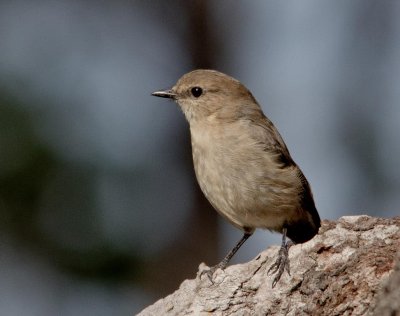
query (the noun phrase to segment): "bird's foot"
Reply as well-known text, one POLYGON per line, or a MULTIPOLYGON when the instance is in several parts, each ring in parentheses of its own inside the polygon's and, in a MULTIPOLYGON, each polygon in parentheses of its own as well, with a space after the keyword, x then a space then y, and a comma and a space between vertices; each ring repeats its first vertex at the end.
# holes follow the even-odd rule
POLYGON ((226 263, 223 261, 218 264, 209 268, 210 269, 205 269, 200 272, 200 278, 204 275, 206 275, 210 281, 210 282, 214 284, 214 282, 213 277, 215 272, 219 269, 220 269, 224 270, 226 266, 226 263))
POLYGON ((242 237, 235 246, 224 258, 221 262, 214 266, 209 268, 208 270, 204 270, 200 272, 200 279, 203 274, 206 274, 211 282, 214 283, 213 280, 213 276, 216 270, 220 269, 224 270, 229 262, 230 260, 246 240, 253 234, 254 230, 255 229, 245 229, 245 231, 242 237))
POLYGON ((285 269, 290 276, 290 266, 289 255, 288 253, 289 249, 293 244, 292 242, 288 242, 281 245, 281 247, 279 251, 277 260, 272 264, 267 273, 269 275, 271 275, 276 274, 273 280, 272 284, 272 288, 274 288, 280 279, 285 269))

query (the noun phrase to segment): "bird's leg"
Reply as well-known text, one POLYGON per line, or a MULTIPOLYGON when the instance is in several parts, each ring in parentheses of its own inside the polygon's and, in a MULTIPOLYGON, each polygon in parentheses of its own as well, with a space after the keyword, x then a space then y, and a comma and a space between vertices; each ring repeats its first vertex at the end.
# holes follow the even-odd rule
POLYGON ((231 251, 225 256, 221 262, 214 266, 210 267, 210 269, 209 270, 205 270, 200 274, 206 273, 211 282, 212 282, 212 277, 214 273, 217 269, 225 269, 225 268, 231 259, 243 244, 253 233, 253 231, 250 232, 246 231, 243 235, 242 237, 231 251))
POLYGON ((272 283, 272 287, 276 287, 275 286, 280 279, 285 269, 287 271, 290 276, 290 264, 288 252, 290 247, 293 245, 293 241, 286 241, 286 237, 287 229, 283 227, 283 234, 281 247, 279 251, 277 260, 272 265, 269 269, 267 273, 268 275, 277 273, 272 283))

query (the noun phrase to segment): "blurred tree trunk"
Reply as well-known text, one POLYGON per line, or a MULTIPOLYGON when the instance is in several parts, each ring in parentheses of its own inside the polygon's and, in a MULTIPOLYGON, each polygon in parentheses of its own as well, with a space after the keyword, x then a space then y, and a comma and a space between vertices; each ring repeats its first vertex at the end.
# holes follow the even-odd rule
MULTIPOLYGON (((193 181, 193 187, 195 191, 195 198, 190 220, 185 230, 185 235, 176 236, 176 240, 172 248, 168 249, 146 268, 146 285, 153 290, 157 289, 159 295, 164 295, 173 290, 185 278, 193 277, 198 266, 202 262, 206 262, 211 265, 216 264, 218 260, 218 232, 217 213, 205 198, 196 182, 194 171, 192 171, 193 181)), ((204 0, 176 2, 185 7, 186 16, 188 16, 185 40, 192 64, 194 69, 215 67, 218 48, 216 39, 212 30, 209 8, 209 2, 204 0)), ((187 129, 183 134, 185 138, 181 141, 186 145, 186 168, 193 170, 189 130, 187 129)))

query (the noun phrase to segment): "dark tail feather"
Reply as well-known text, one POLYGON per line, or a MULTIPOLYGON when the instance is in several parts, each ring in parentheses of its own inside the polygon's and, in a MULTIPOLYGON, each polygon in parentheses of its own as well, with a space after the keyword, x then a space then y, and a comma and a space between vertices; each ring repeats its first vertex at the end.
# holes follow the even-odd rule
POLYGON ((304 187, 304 191, 301 197, 301 204, 302 208, 300 211, 301 217, 297 221, 286 223, 285 227, 287 228, 287 236, 295 243, 303 243, 313 238, 318 232, 319 228, 321 225, 321 221, 313 199, 312 193, 308 183, 304 176, 301 174, 304 187))
POLYGON ((320 220, 317 210, 315 208, 312 210, 307 210, 308 216, 300 220, 295 222, 288 223, 284 226, 287 228, 287 236, 295 243, 303 243, 313 238, 318 232, 320 225, 321 227, 320 220))

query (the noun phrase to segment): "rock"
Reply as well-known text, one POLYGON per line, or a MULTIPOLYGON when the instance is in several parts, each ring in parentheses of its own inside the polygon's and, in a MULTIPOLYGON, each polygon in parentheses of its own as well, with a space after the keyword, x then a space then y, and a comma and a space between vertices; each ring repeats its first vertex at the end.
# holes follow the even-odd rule
POLYGON ((365 315, 371 313, 375 315, 395 315, 399 313, 400 265, 393 273, 400 246, 400 217, 389 219, 377 218, 366 216, 345 216, 336 221, 323 221, 318 235, 306 243, 292 246, 289 251, 291 276, 285 272, 276 286, 272 289, 273 276, 267 275, 268 268, 275 260, 279 250, 278 246, 268 248, 253 260, 247 263, 230 266, 223 271, 217 270, 212 283, 205 274, 200 278, 200 272, 207 267, 201 263, 196 279, 184 281, 176 292, 160 300, 143 310, 139 315, 313 315, 365 315))

